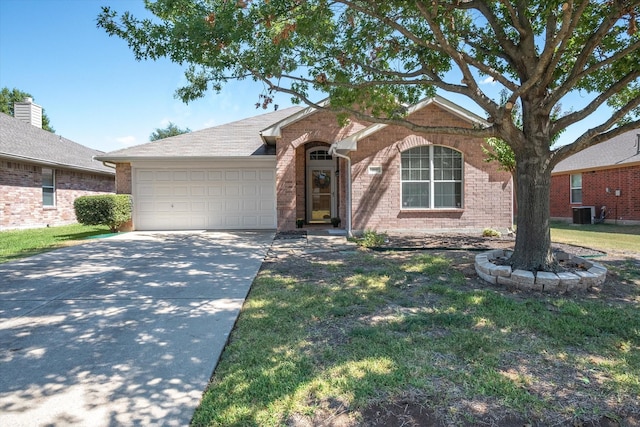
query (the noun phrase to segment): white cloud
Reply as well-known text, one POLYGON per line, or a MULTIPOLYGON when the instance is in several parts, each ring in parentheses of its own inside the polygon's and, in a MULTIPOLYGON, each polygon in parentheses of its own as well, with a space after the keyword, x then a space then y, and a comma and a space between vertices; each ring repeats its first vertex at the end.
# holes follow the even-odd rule
POLYGON ((133 136, 123 136, 125 137, 120 137, 116 138, 116 141, 122 145, 128 146, 132 145, 136 143, 136 138, 133 136))
POLYGON ((481 81, 480 80, 480 84, 490 84, 494 85, 496 82, 491 76, 487 76, 486 78, 481 81))

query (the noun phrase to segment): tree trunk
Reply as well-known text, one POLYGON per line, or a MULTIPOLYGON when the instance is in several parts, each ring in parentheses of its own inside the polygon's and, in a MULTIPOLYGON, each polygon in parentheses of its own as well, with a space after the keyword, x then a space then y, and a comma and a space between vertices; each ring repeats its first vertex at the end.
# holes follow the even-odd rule
POLYGON ((535 155, 518 156, 516 152, 516 191, 518 208, 516 241, 514 253, 511 258, 512 268, 533 271, 552 271, 554 267, 554 260, 551 250, 551 244, 549 224, 550 212, 550 192, 551 170, 548 166, 547 156, 540 156, 540 151, 535 155))

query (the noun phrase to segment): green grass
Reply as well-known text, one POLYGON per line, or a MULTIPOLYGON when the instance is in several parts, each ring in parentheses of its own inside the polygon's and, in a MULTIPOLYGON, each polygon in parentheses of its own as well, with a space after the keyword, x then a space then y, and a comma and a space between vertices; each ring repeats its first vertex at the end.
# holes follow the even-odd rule
POLYGON ((455 423, 478 421, 472 408, 484 405, 544 423, 615 415, 615 409, 635 404, 640 396, 640 318, 639 301, 613 302, 591 298, 563 298, 534 295, 516 295, 473 287, 448 257, 427 252, 409 253, 358 253, 350 255, 318 254, 314 260, 298 257, 292 267, 285 259, 263 264, 210 384, 191 423, 197 426, 271 426, 292 425, 292 420, 304 417, 311 421, 318 411, 337 407, 357 416, 370 405, 411 396, 455 423), (313 269, 312 279, 304 272, 313 269))
POLYGON ((4 231, 0 232, 0 263, 41 253, 58 247, 65 246, 76 243, 81 240, 93 236, 110 233, 108 227, 104 226, 85 226, 78 224, 65 226, 18 230, 4 231))
POLYGON ((623 250, 640 251, 640 226, 625 226, 606 223, 602 224, 595 224, 579 225, 557 222, 551 223, 551 237, 554 242, 570 244, 589 247, 606 251, 609 250, 623 250))

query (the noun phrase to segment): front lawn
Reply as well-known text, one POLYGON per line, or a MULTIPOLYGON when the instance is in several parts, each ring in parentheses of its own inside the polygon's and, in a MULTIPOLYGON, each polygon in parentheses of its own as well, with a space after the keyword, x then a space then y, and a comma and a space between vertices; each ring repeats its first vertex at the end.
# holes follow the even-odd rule
POLYGON ((555 222, 551 224, 551 237, 554 242, 585 246, 606 251, 614 250, 617 251, 623 251, 627 250, 640 252, 640 225, 628 226, 616 225, 612 223, 579 225, 560 222, 555 222))
POLYGON ((105 226, 86 226, 78 224, 73 225, 20 230, 4 231, 0 232, 0 263, 2 263, 19 258, 33 255, 63 246, 75 244, 82 240, 92 236, 100 235, 109 233, 109 228, 105 226))
POLYGON ((342 253, 329 252, 267 259, 258 275, 206 393, 191 422, 195 426, 259 426, 486 425, 578 425, 623 420, 635 422, 640 418, 640 266, 635 260, 622 262, 610 289, 578 295, 558 296, 508 292, 477 280, 471 263, 476 252, 458 251, 374 252, 360 250, 342 253))

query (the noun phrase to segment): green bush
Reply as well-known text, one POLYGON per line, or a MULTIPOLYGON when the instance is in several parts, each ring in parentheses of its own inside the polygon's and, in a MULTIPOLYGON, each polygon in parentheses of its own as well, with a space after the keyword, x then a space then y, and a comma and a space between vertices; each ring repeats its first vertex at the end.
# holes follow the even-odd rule
POLYGON ((356 239, 356 243, 362 247, 368 248, 373 247, 377 247, 381 246, 386 242, 388 238, 387 234, 383 233, 379 233, 373 230, 365 230, 360 238, 356 239))
POLYGON ((116 232, 120 226, 131 219, 132 209, 132 199, 130 195, 122 194, 116 195, 110 194, 108 195, 86 196, 78 197, 74 202, 74 206, 76 217, 78 222, 84 225, 104 225, 109 226, 111 232, 116 232))
POLYGON ((485 228, 482 233, 483 237, 501 237, 501 232, 491 228, 485 228))

